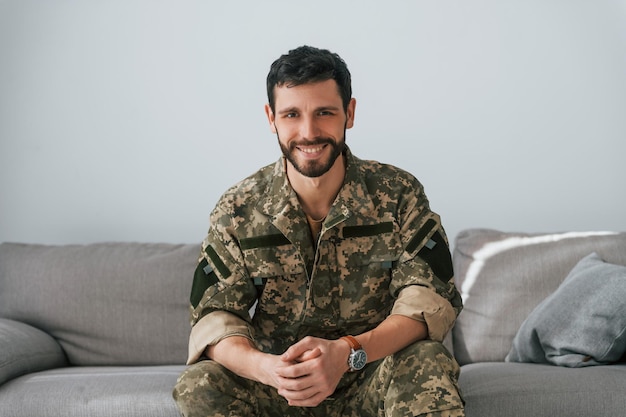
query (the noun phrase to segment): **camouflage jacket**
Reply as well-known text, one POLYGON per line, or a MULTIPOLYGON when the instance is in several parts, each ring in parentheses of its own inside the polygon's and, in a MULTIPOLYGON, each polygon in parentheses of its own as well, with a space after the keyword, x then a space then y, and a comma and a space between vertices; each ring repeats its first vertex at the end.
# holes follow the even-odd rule
POLYGON ((454 285, 449 247, 438 215, 431 211, 421 184, 409 173, 392 166, 355 158, 347 148, 345 153, 347 165, 345 180, 324 222, 316 246, 299 200, 287 180, 284 158, 260 170, 228 190, 221 198, 211 214, 209 232, 202 246, 202 254, 194 279, 191 297, 191 331, 188 362, 193 363, 200 358, 206 347, 234 334, 249 337, 262 351, 279 354, 306 335, 333 339, 348 334, 359 334, 375 327, 390 314, 401 314, 427 323, 430 339, 441 340, 450 329, 462 307, 461 298, 454 285), (252 317, 248 312, 257 303, 252 317))

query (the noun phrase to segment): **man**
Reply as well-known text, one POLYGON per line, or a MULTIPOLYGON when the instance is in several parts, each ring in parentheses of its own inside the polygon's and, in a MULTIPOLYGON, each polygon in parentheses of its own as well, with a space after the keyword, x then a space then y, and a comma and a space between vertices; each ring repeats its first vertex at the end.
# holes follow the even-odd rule
POLYGON ((276 133, 283 157, 228 190, 215 206, 191 294, 192 326, 187 369, 181 376, 173 393, 183 416, 464 416, 463 405, 457 386, 459 367, 441 343, 463 306, 454 285, 449 248, 438 216, 430 210, 421 185, 413 176, 393 166, 357 159, 345 144, 345 131, 354 125, 356 100, 352 98, 350 73, 339 55, 305 45, 282 56, 273 63, 267 78, 268 103, 265 108, 271 131, 276 133))

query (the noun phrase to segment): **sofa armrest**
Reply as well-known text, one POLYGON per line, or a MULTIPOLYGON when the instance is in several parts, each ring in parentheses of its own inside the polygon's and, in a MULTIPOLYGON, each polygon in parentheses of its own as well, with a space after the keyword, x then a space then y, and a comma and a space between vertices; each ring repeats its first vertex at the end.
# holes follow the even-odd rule
POLYGON ((68 365, 67 359, 60 345, 48 334, 27 324, 8 319, 0 318, 0 385, 12 379, 25 374, 68 365))

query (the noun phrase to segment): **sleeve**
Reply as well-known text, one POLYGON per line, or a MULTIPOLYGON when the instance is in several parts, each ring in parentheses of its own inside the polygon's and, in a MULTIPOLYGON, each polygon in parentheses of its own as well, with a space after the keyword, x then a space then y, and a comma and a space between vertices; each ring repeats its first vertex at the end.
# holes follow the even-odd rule
POLYGON ((196 362, 203 354, 207 346, 213 345, 229 336, 242 336, 253 340, 253 333, 250 323, 250 310, 257 298, 256 288, 247 273, 242 254, 234 234, 230 216, 218 206, 211 214, 211 226, 207 236, 203 242, 201 255, 195 272, 190 299, 191 321, 192 327, 189 342, 188 364, 196 362))
POLYGON ((462 301, 454 282, 452 262, 448 241, 438 215, 430 210, 428 202, 421 185, 417 182, 417 188, 411 192, 405 193, 406 199, 400 218, 401 222, 400 226, 404 250, 392 273, 391 291, 396 300, 390 314, 399 314, 427 323, 429 338, 433 340, 442 341, 453 325, 462 308, 462 301))

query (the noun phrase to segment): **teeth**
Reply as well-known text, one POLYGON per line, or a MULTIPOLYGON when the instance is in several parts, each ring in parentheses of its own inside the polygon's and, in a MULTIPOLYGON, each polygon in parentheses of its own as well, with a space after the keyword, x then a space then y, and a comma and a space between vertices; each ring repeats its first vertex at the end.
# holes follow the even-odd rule
POLYGON ((323 148, 323 146, 319 146, 321 147, 311 148, 300 148, 301 151, 307 153, 313 153, 320 152, 323 148))

